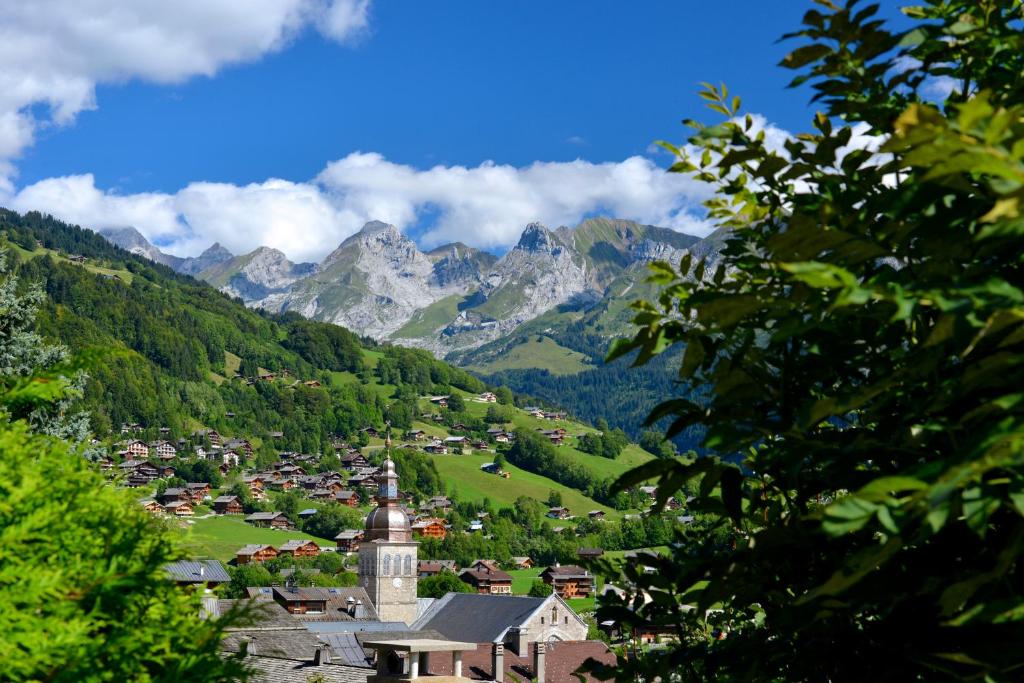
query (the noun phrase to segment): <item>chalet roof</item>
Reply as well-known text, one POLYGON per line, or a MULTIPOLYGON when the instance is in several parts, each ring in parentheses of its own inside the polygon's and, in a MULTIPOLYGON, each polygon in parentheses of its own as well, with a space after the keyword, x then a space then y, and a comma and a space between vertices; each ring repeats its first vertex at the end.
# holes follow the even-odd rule
POLYGON ((236 552, 236 556, 251 556, 268 548, 274 549, 272 545, 266 544, 248 544, 237 551, 236 552))
POLYGON ((277 511, 279 512, 258 512, 248 515, 245 519, 245 521, 269 521, 274 520, 280 517, 286 517, 283 512, 277 511))
POLYGON ((229 583, 231 579, 222 563, 216 560, 183 560, 164 565, 164 570, 169 574, 171 579, 181 582, 198 583, 229 583))
POLYGON ((500 642, 508 629, 522 624, 550 598, 536 598, 516 596, 466 593, 450 593, 432 603, 429 609, 412 624, 412 630, 433 629, 452 640, 475 642, 500 642))
POLYGON ((283 552, 296 550, 310 544, 316 545, 316 543, 310 539, 292 539, 280 546, 279 551, 283 552))
POLYGON ((335 536, 335 540, 354 540, 363 534, 363 530, 343 530, 335 536))
POLYGON ((347 500, 357 496, 356 492, 349 490, 342 490, 335 494, 336 499, 341 500, 347 500))
POLYGON ((459 574, 460 578, 466 575, 468 575, 478 582, 501 583, 511 583, 512 579, 511 575, 504 571, 499 569, 494 570, 478 569, 465 569, 459 574))
POLYGON ((164 497, 179 495, 182 495, 186 493, 186 489, 178 487, 166 488, 163 494, 164 497))
POLYGON ((564 578, 592 578, 592 576, 588 571, 581 567, 576 565, 557 565, 549 567, 542 572, 542 575, 547 574, 555 577, 564 578))
POLYGON ((186 486, 189 489, 195 490, 207 488, 210 488, 210 484, 205 482, 194 482, 192 483, 187 483, 186 486))
MULTIPOLYGON (((354 666, 348 663, 348 659, 342 656, 342 662, 317 665, 309 659, 294 659, 274 657, 250 656, 245 660, 255 671, 248 679, 254 683, 307 683, 312 680, 321 680, 325 683, 365 683, 373 673, 373 669, 354 666)), ((336 658, 340 655, 336 648, 332 648, 336 658)))
POLYGON ((217 503, 221 503, 225 504, 229 503, 233 501, 239 501, 238 496, 234 495, 223 495, 218 497, 212 502, 217 503))

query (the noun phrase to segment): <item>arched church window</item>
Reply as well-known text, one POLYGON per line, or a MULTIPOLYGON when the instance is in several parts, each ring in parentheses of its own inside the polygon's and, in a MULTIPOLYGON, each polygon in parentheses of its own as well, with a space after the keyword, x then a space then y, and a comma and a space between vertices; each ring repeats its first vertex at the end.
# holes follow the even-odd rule
POLYGON ((406 555, 404 561, 404 572, 407 576, 412 574, 412 560, 411 555, 406 555))
POLYGON ((396 554, 394 557, 394 569, 393 573, 396 577, 401 574, 402 564, 401 555, 396 554))
POLYGON ((383 567, 382 574, 386 576, 389 572, 391 559, 390 555, 385 555, 383 561, 383 567))
POLYGON ((558 611, 556 606, 553 606, 551 612, 551 624, 553 625, 557 624, 557 621, 558 611))

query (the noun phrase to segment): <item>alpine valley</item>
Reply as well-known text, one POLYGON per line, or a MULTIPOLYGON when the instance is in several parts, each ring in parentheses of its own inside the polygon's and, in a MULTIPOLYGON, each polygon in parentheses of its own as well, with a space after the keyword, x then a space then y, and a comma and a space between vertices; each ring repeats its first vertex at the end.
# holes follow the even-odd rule
MULTIPOLYGON (((653 296, 653 289, 646 281, 650 261, 663 260, 677 264, 685 254, 714 263, 722 240, 717 232, 704 238, 621 219, 591 218, 574 228, 560 227, 552 231, 537 222, 526 226, 515 246, 499 257, 457 242, 424 251, 392 225, 372 221, 343 242, 319 263, 293 263, 283 252, 265 246, 237 257, 216 243, 198 257, 182 258, 161 252, 133 228, 110 229, 101 233, 114 244, 185 274, 202 279, 249 306, 279 313, 293 311, 313 320, 331 322, 377 340, 426 349, 438 357, 594 421, 602 416, 636 436, 656 397, 671 393, 674 373, 667 367, 679 358, 673 353, 643 368, 626 372, 627 362, 605 364, 603 360, 611 340, 630 334, 633 300, 653 296)), ((694 435, 682 435, 678 445, 690 446, 694 435)))

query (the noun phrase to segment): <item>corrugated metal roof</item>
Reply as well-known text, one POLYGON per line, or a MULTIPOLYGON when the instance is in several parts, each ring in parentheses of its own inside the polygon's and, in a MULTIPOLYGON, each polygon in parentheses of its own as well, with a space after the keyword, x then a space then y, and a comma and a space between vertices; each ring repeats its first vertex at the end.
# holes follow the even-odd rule
POLYGON ((216 560, 183 560, 163 565, 165 569, 173 580, 181 582, 199 583, 218 582, 222 583, 232 581, 230 577, 222 563, 216 560))

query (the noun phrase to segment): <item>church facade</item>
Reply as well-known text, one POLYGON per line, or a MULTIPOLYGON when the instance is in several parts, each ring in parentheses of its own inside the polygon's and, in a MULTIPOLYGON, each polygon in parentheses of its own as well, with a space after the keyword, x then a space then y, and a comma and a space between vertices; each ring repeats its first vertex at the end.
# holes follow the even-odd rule
POLYGON ((393 461, 388 457, 383 464, 378 490, 377 507, 367 516, 363 541, 359 548, 359 580, 373 604, 381 621, 413 624, 417 615, 418 543, 412 540, 412 532, 409 518, 401 506, 398 491, 398 478, 393 461))

